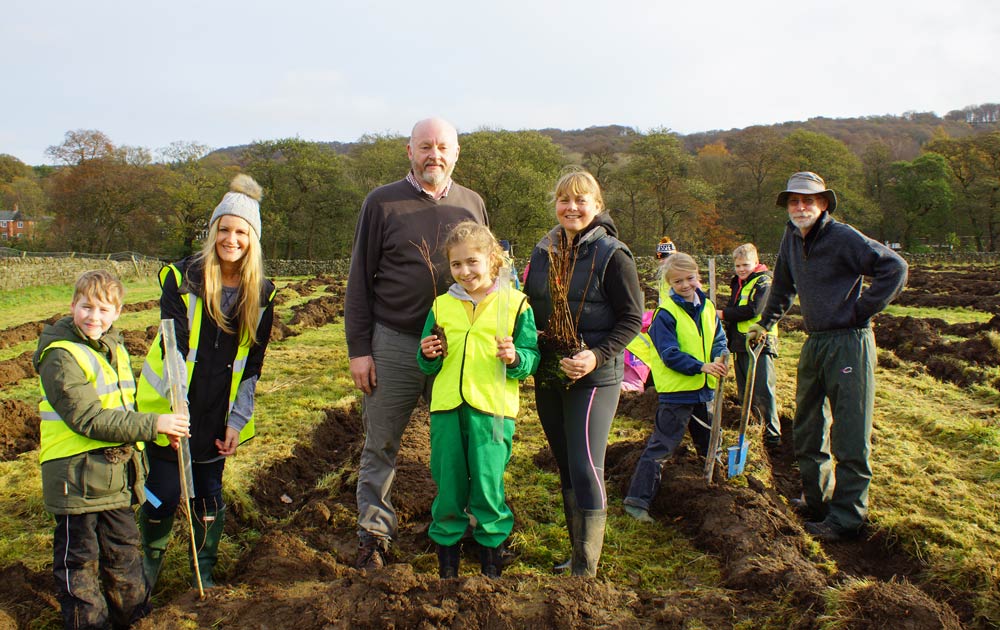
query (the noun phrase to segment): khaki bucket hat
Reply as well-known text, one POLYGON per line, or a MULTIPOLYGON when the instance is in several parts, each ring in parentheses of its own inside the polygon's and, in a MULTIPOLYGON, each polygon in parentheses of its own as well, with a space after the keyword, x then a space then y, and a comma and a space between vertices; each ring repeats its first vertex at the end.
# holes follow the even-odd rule
POLYGON ((827 212, 832 214, 837 206, 837 198, 834 191, 827 188, 823 179, 814 172, 797 172, 790 177, 787 183, 787 188, 777 196, 776 205, 787 208, 787 199, 790 194, 794 193, 808 195, 821 195, 828 200, 827 212))

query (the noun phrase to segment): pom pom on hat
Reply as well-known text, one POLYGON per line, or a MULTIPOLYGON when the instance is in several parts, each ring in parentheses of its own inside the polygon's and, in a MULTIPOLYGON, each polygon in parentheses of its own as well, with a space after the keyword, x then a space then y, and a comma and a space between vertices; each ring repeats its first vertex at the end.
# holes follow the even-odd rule
POLYGON ((226 215, 236 216, 246 220, 256 234, 259 240, 261 236, 261 224, 259 202, 262 197, 262 187, 247 174, 239 174, 230 182, 230 191, 225 194, 222 200, 215 209, 209 221, 210 226, 220 217, 226 215))
POLYGON ((665 236, 661 239, 656 248, 656 258, 661 259, 665 258, 676 252, 676 247, 670 238, 665 236))

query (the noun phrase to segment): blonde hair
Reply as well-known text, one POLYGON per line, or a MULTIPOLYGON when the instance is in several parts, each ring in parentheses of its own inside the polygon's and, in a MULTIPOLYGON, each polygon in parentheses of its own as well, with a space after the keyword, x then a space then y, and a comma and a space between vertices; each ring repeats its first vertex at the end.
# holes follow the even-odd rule
POLYGON ((488 228, 472 221, 462 221, 453 227, 447 236, 444 243, 443 248, 449 263, 451 249, 459 245, 464 244, 488 256, 490 265, 490 276, 492 280, 498 276, 503 260, 504 253, 496 238, 488 228))
POLYGON ((754 260, 759 262, 759 257, 757 249, 753 243, 745 243, 735 248, 732 253, 732 256, 734 260, 741 258, 749 261, 754 260))
POLYGON ((74 293, 71 303, 76 304, 81 297, 114 305, 121 308, 125 292, 124 285, 114 274, 104 270, 89 270, 79 276, 75 284, 74 293))
POLYGON ((583 169, 578 170, 574 170, 563 175, 557 182, 554 193, 553 203, 563 196, 573 196, 590 194, 594 197, 598 210, 603 211, 605 208, 603 198, 600 187, 593 175, 583 169))
POLYGON ((205 307, 209 315, 219 328, 229 334, 236 333, 230 321, 235 321, 239 323, 238 337, 241 344, 248 340, 253 344, 260 343, 256 336, 261 300, 261 288, 264 281, 263 260, 259 238, 253 229, 248 229, 248 246, 244 255, 240 261, 240 274, 239 295, 234 319, 227 318, 222 311, 222 289, 223 285, 221 264, 216 249, 216 244, 219 226, 219 219, 211 224, 201 250, 195 257, 194 262, 202 264, 204 272, 203 286, 205 307))
POLYGON ((694 258, 688 254, 681 252, 675 252, 660 263, 658 275, 660 281, 669 283, 669 274, 673 271, 684 273, 694 273, 696 277, 700 280, 700 273, 698 265, 694 258))

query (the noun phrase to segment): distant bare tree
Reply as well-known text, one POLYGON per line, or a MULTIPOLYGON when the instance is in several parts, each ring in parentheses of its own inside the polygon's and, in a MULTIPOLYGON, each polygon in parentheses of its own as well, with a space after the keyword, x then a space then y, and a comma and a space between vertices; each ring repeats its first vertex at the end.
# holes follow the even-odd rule
POLYGON ((69 165, 78 165, 88 160, 111 157, 115 155, 115 148, 109 137, 99 130, 87 129, 78 129, 71 131, 67 131, 63 143, 48 147, 44 152, 56 161, 69 165))

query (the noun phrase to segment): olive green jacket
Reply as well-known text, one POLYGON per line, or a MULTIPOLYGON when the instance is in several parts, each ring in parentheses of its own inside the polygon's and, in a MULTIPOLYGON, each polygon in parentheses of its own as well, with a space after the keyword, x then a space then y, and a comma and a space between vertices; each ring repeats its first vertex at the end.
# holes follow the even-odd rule
MULTIPOLYGON (((43 329, 33 361, 48 400, 65 423, 73 430, 87 437, 106 442, 121 442, 125 447, 140 441, 155 440, 157 415, 103 408, 96 389, 87 379, 83 370, 68 351, 58 348, 43 352, 51 343, 60 340, 86 344, 103 355, 113 367, 117 367, 116 348, 122 341, 120 333, 113 327, 99 340, 88 340, 74 325, 71 317, 66 317, 43 329)), ((79 514, 116 509, 143 502, 146 465, 144 454, 137 449, 111 449, 99 448, 68 457, 46 461, 42 465, 43 498, 46 510, 54 514, 79 514)))

